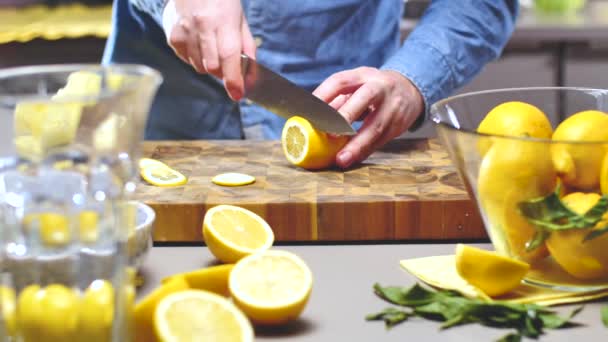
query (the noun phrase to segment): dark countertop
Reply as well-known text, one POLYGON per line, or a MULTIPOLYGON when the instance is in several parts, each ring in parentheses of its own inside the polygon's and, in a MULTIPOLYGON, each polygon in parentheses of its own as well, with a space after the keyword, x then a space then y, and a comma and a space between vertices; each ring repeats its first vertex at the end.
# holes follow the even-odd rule
MULTIPOLYGON (((418 319, 413 319, 387 331, 382 322, 365 322, 364 318, 366 314, 382 310, 389 305, 373 295, 372 286, 376 281, 383 285, 412 286, 416 279, 401 269, 398 262, 402 259, 454 253, 455 244, 397 244, 390 245, 296 246, 279 246, 274 248, 289 250, 301 256, 312 270, 314 279, 313 291, 307 307, 298 321, 286 328, 272 331, 258 332, 256 341, 315 341, 415 341, 425 339, 431 341, 494 341, 506 334, 507 330, 486 328, 478 325, 470 325, 452 328, 444 331, 439 330, 440 323, 418 319)), ((142 270, 146 283, 139 292, 140 297, 156 287, 162 277, 207 266, 215 262, 206 247, 154 247, 145 262, 142 270)), ((585 341, 604 341, 608 335, 608 329, 601 324, 600 309, 606 302, 585 303, 585 309, 573 320, 585 325, 581 327, 549 331, 539 341, 568 342, 576 340, 585 341)), ((555 308, 563 314, 572 311, 572 304, 555 308)))

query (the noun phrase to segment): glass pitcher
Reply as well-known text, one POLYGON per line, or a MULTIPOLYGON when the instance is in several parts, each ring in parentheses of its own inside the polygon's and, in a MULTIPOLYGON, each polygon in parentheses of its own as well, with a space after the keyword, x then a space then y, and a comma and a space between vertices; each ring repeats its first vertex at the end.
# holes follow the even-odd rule
POLYGON ((158 72, 145 66, 135 65, 100 66, 96 65, 59 65, 24 67, 0 70, 0 341, 131 341, 130 314, 135 295, 127 263, 128 235, 135 225, 134 206, 128 204, 129 196, 135 189, 139 148, 151 103, 162 80, 158 72))

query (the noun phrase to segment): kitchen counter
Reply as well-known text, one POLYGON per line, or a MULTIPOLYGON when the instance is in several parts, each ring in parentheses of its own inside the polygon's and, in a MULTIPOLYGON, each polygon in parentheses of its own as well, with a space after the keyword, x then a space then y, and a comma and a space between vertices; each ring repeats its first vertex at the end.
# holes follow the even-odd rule
MULTIPOLYGON (((289 250, 301 256, 313 271, 314 285, 310 300, 301 318, 287 327, 280 329, 258 331, 255 341, 291 341, 295 342, 348 341, 416 341, 420 340, 435 341, 494 341, 506 334, 508 330, 488 328, 474 324, 457 327, 441 331, 439 327, 440 323, 414 318, 387 331, 382 322, 366 322, 363 317, 367 314, 379 311, 389 306, 373 294, 372 286, 376 281, 382 285, 411 286, 417 280, 399 267, 399 260, 418 257, 448 254, 454 253, 455 244, 400 244, 395 245, 292 246, 279 246, 274 248, 289 250)), ((206 247, 154 247, 145 262, 142 271, 146 282, 138 293, 140 298, 158 285, 161 278, 174 274, 212 265, 216 262, 206 247)), ((538 341, 564 342, 579 341, 601 341, 606 339, 608 329, 601 324, 600 309, 606 302, 585 303, 585 309, 573 320, 585 326, 559 330, 551 330, 538 341)), ((574 304, 555 308, 563 315, 572 311, 574 304)), ((489 246, 480 243, 481 248, 489 246)))

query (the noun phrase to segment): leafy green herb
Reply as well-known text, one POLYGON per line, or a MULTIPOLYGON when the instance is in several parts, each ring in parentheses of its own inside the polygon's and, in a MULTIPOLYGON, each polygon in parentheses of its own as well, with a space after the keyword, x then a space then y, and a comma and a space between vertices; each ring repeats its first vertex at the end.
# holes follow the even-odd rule
MULTIPOLYGON (((533 238, 526 246, 527 251, 533 250, 542 244, 549 236, 551 231, 555 231, 577 229, 587 229, 593 227, 601 220, 603 215, 608 211, 608 198, 606 195, 602 196, 594 206, 583 215, 578 214, 569 209, 559 198, 560 186, 558 186, 554 192, 545 197, 537 198, 518 203, 519 212, 530 222, 536 226, 537 232, 533 238)), ((582 242, 594 239, 608 232, 608 226, 591 230, 584 238, 582 242)))
POLYGON ((486 302, 479 299, 468 298, 455 291, 443 290, 434 291, 417 284, 409 288, 399 287, 384 287, 375 283, 374 290, 376 295, 393 304, 410 308, 409 312, 394 308, 389 308, 377 313, 366 316, 366 320, 381 320, 385 322, 386 327, 390 328, 415 316, 431 320, 442 322, 441 329, 445 329, 460 325, 476 323, 491 327, 515 329, 516 332, 507 334, 499 340, 504 342, 521 341, 522 336, 536 338, 543 334, 545 329, 554 329, 567 327, 575 325, 569 321, 581 311, 582 307, 576 308, 569 316, 561 317, 551 310, 543 306, 532 304, 517 304, 499 301, 486 302))
POLYGON ((608 305, 606 306, 604 306, 601 310, 601 315, 602 321, 605 327, 608 327, 608 305))

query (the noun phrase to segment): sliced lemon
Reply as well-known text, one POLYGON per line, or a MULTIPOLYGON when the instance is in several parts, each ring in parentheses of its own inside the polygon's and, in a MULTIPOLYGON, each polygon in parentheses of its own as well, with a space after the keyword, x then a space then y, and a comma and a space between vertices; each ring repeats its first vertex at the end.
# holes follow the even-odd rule
POLYGON ((141 342, 151 342, 158 341, 154 333, 154 314, 158 305, 163 298, 173 293, 183 291, 188 289, 188 284, 182 277, 177 277, 157 288, 135 305, 133 316, 135 322, 136 341, 141 342))
POLYGON ((456 248, 456 269, 459 275, 469 283, 479 289, 485 294, 489 296, 494 297, 510 292, 520 285, 521 281, 528 271, 530 267, 527 263, 501 255, 495 252, 481 249, 461 244, 458 244, 456 248))
POLYGON ((184 185, 187 181, 186 177, 178 171, 175 170, 168 167, 160 166, 152 166, 145 168, 141 169, 140 173, 143 179, 149 183, 153 185, 164 187, 168 187, 184 185))
POLYGON ((254 340, 254 332, 250 322, 234 305, 225 298, 210 292, 198 290, 189 290, 169 295, 159 303, 154 319, 156 332, 159 339, 165 342, 204 341, 219 341, 248 342, 254 340))
POLYGON ((307 304, 312 288, 313 280, 311 271, 304 261, 296 255, 287 251, 275 250, 270 250, 246 256, 236 264, 230 275, 229 282, 230 293, 236 305, 255 323, 266 325, 273 325, 282 324, 295 319, 299 316, 307 304))
POLYGON ((169 168, 170 168, 168 165, 158 160, 150 158, 140 158, 138 162, 139 169, 143 169, 154 166, 163 166, 169 168))
POLYGON ((306 169, 321 169, 329 167, 334 164, 336 155, 344 146, 348 141, 348 136, 332 136, 316 129, 305 119, 298 116, 294 116, 287 120, 282 131, 281 141, 285 157, 290 163, 306 169))
POLYGON ((209 267, 189 272, 177 274, 163 279, 161 283, 165 283, 176 277, 183 277, 187 282, 189 287, 193 289, 209 291, 221 295, 229 295, 228 286, 228 281, 229 275, 234 266, 233 264, 224 264, 226 265, 221 265, 209 267))
POLYGON ((266 221, 256 214, 246 209, 240 207, 228 205, 219 205, 208 210, 204 217, 202 230, 205 243, 213 255, 225 263, 233 263, 246 256, 253 253, 269 249, 272 245, 274 241, 274 235, 272 230, 266 221))
POLYGON ((240 173, 236 173, 230 172, 232 173, 224 173, 217 175, 212 178, 212 182, 218 185, 225 186, 239 186, 251 184, 255 182, 255 177, 245 174, 240 173))

